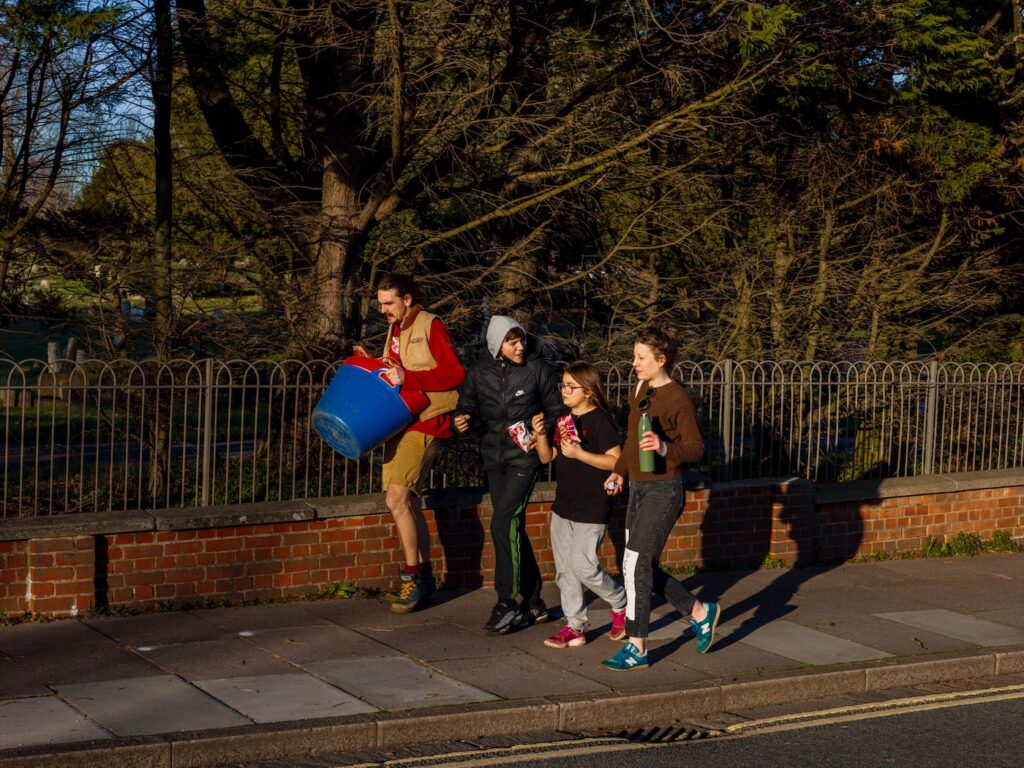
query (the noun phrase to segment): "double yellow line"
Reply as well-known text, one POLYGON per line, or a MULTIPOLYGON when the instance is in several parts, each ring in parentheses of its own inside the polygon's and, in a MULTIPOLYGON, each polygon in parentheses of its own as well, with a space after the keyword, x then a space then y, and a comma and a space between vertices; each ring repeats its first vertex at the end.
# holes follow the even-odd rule
POLYGON ((725 735, 761 734, 885 717, 977 704, 1011 700, 1024 698, 1024 685, 1009 686, 921 696, 853 705, 811 712, 797 713, 733 724, 723 729, 725 735))
MULTIPOLYGON (((785 715, 736 723, 708 735, 722 737, 743 737, 901 715, 911 713, 1011 700, 1024 699, 1024 684, 911 697, 785 715)), ((666 747, 680 742, 658 743, 635 742, 610 737, 539 743, 406 758, 356 765, 349 768, 409 768, 446 765, 458 768, 486 768, 494 766, 520 765, 562 758, 578 758, 592 755, 666 747)))

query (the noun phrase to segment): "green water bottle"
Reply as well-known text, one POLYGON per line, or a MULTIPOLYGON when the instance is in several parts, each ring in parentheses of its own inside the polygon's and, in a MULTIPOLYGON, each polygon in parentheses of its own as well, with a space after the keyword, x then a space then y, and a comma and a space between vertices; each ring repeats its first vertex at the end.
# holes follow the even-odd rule
MULTIPOLYGON (((640 471, 649 473, 654 471, 655 463, 653 450, 649 450, 639 449, 639 463, 640 471)), ((638 427, 638 440, 642 438, 645 433, 653 431, 651 420, 647 412, 641 414, 638 427)))

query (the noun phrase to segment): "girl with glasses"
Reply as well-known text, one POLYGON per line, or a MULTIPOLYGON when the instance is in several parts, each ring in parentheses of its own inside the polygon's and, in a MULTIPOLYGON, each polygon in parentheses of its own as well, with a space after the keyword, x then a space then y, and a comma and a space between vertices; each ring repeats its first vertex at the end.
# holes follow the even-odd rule
POLYGON ((704 448, 697 422, 694 403, 684 387, 672 380, 669 371, 675 358, 676 344, 673 336, 660 327, 650 326, 641 330, 635 339, 633 365, 639 383, 630 396, 629 420, 624 450, 604 483, 607 493, 613 495, 620 493, 628 477, 629 481, 625 548, 622 567, 627 595, 626 630, 630 639, 617 654, 602 662, 606 668, 617 671, 648 668, 646 641, 649 631, 651 591, 663 595, 683 616, 688 616, 696 637, 696 650, 705 653, 713 642, 719 615, 718 604, 700 602, 677 580, 664 573, 658 565, 658 558, 682 509, 684 498, 682 471, 685 464, 700 460, 704 448), (654 451, 654 471, 644 472, 640 469, 640 450, 654 451), (637 438, 642 413, 648 413, 653 428, 637 438))
POLYGON ((587 588, 611 606, 611 640, 622 640, 625 636, 626 595, 624 589, 602 568, 598 558, 598 550, 604 537, 608 520, 609 499, 603 488, 603 481, 621 453, 619 436, 611 415, 598 370, 587 362, 574 362, 565 369, 560 387, 563 404, 570 409, 571 428, 557 428, 553 441, 549 440, 544 418, 538 414, 532 421, 538 457, 545 464, 555 460, 557 482, 550 527, 550 539, 566 626, 543 642, 553 648, 579 647, 587 642, 585 633, 589 625, 584 593, 587 588))

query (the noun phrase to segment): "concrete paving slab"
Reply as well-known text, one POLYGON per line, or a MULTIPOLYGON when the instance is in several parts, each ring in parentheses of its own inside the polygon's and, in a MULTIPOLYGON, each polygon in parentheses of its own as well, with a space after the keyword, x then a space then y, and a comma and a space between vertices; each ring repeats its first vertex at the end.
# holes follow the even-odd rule
POLYGON ((170 612, 168 613, 154 613, 122 618, 100 618, 87 620, 82 622, 97 632, 122 644, 130 646, 149 646, 229 638, 231 633, 200 619, 192 613, 182 612, 170 612))
POLYGON ((257 630, 246 635, 244 639, 272 654, 300 665, 306 663, 341 656, 366 657, 399 655, 399 651, 363 634, 347 628, 328 623, 323 625, 257 630))
POLYGON ((308 665, 308 669, 327 681, 375 706, 387 709, 401 709, 491 701, 498 697, 418 664, 410 659, 399 657, 382 659, 335 659, 308 665))
MULTIPOLYGON (((720 625, 718 638, 708 653, 698 654, 691 638, 676 647, 666 658, 684 668, 697 673, 705 680, 719 682, 734 682, 738 680, 777 675, 801 667, 793 660, 779 655, 735 640, 730 636, 721 635, 724 626, 720 625)), ((656 658, 663 648, 669 649, 677 644, 656 644, 651 648, 656 658)))
MULTIPOLYGON (((780 620, 756 628, 744 636, 740 642, 805 664, 822 665, 889 658, 891 654, 785 620, 780 620)), ((727 626, 718 628, 723 637, 728 637, 731 628, 727 626)))
POLYGON ((977 612, 976 615, 980 618, 997 623, 1019 628, 1024 629, 1024 611, 1019 608, 1008 608, 998 610, 977 612))
POLYGON ((713 596, 721 597, 727 594, 731 596, 744 596, 759 592, 770 586, 777 577, 779 572, 766 569, 753 571, 717 571, 703 572, 691 575, 680 575, 676 576, 684 585, 688 589, 696 594, 703 591, 709 599, 713 596))
POLYGON ((0 749, 5 749, 111 738, 110 734, 53 695, 43 697, 8 700, 0 700, 0 749))
POLYGON ((882 584, 892 586, 909 584, 914 578, 913 574, 894 569, 881 568, 879 563, 856 563, 839 566, 792 569, 776 571, 775 583, 791 579, 801 583, 801 589, 873 588, 882 584))
POLYGON ((559 666, 548 664, 538 658, 521 654, 478 658, 467 658, 437 661, 432 665, 454 678, 504 698, 529 698, 555 695, 609 691, 608 687, 584 676, 575 674, 559 666))
POLYGON ((25 622, 9 626, 0 627, 0 652, 26 648, 37 649, 59 647, 75 647, 88 643, 106 643, 107 639, 79 620, 70 619, 56 622, 25 622))
MULTIPOLYGON (((456 592, 444 590, 436 594, 436 598, 416 612, 422 617, 426 617, 433 621, 443 621, 459 624, 471 629, 482 628, 497 600, 496 593, 491 589, 481 589, 465 592, 456 592)), ((558 599, 556 592, 553 600, 557 603, 558 599)))
POLYGON ((313 602, 294 602, 273 604, 199 610, 195 614, 198 619, 209 624, 234 633, 241 631, 327 624, 328 620, 307 609, 313 602))
MULTIPOLYGON (((10 649, 7 653, 16 665, 42 683, 49 685, 95 682, 103 680, 150 676, 158 672, 156 668, 135 654, 119 647, 109 639, 103 638, 101 642, 91 639, 87 642, 65 646, 54 646, 43 644, 37 647, 10 649)), ((86 630, 94 636, 99 637, 91 630, 86 630)))
POLYGON ((96 722, 117 736, 137 736, 226 727, 250 724, 250 721, 194 687, 171 675, 162 675, 65 686, 56 688, 61 696, 96 722))
POLYGON ((382 599, 312 600, 304 606, 311 614, 327 621, 354 629, 367 628, 391 628, 409 626, 432 622, 436 623, 444 621, 443 617, 432 614, 432 608, 428 607, 408 614, 400 614, 392 612, 389 604, 382 599))
POLYGON ((870 614, 849 612, 844 610, 842 605, 824 605, 816 603, 804 607, 787 618, 798 624, 896 655, 914 655, 925 653, 945 652, 970 649, 971 645, 955 638, 917 628, 893 623, 870 614))
POLYGON ((563 626, 564 622, 560 620, 551 620, 541 624, 536 624, 502 635, 495 635, 482 629, 469 631, 477 633, 484 641, 492 643, 492 655, 522 652, 532 653, 539 648, 543 648, 543 640, 555 633, 563 626))
POLYGON ((140 648, 139 652, 162 670, 179 675, 187 680, 216 679, 292 673, 294 669, 243 638, 236 636, 229 640, 218 640, 140 648))
MULTIPOLYGON (((600 664, 619 650, 621 643, 610 641, 603 635, 591 635, 590 640, 585 646, 575 648, 555 649, 544 646, 542 640, 557 630, 561 624, 547 625, 547 630, 529 650, 529 658, 536 659, 535 663, 558 667, 568 672, 614 690, 626 691, 643 690, 652 686, 685 685, 704 679, 704 674, 675 663, 677 658, 686 654, 664 644, 653 644, 649 651, 649 657, 652 668, 657 668, 657 674, 653 677, 646 674, 626 675, 606 669, 600 664)), ((519 695, 530 695, 528 690, 519 695)))
MULTIPOLYGON (((937 580, 922 580, 913 586, 909 591, 917 602, 925 604, 926 608, 945 609, 968 614, 980 611, 996 610, 1014 606, 1024 608, 1024 589, 1020 581, 983 577, 972 577, 963 579, 937 580)), ((882 609, 875 612, 894 612, 910 609, 901 607, 891 610, 882 609)), ((876 592, 881 595, 891 591, 882 587, 876 592)))
POLYGON ((925 579, 958 579, 973 576, 1001 575, 1005 577, 1024 579, 1024 554, 988 554, 980 557, 921 558, 905 560, 882 561, 874 565, 881 569, 925 579))
POLYGON ((193 683, 212 696, 257 723, 269 723, 359 714, 376 711, 376 708, 320 680, 305 674, 261 676, 199 681, 193 683))
POLYGON ((52 693, 49 688, 33 676, 29 672, 18 667, 10 659, 0 657, 0 699, 31 696, 44 696, 52 693))
POLYGON ((881 618, 956 638, 985 647, 991 647, 1024 643, 1024 630, 999 624, 972 616, 943 609, 876 614, 881 618))
POLYGON ((494 636, 488 636, 484 633, 470 631, 460 626, 449 624, 422 624, 400 628, 362 628, 361 633, 381 643, 386 644, 410 656, 427 661, 442 659, 489 658, 495 656, 495 643, 494 636))
POLYGON ((688 619, 681 618, 674 610, 671 614, 661 617, 653 616, 649 626, 648 642, 668 641, 681 639, 685 641, 693 638, 693 633, 688 619))
MULTIPOLYGON (((878 612, 934 608, 929 602, 917 598, 916 592, 910 587, 897 588, 880 586, 876 588, 862 587, 838 588, 816 591, 805 598, 798 598, 792 602, 792 607, 799 609, 801 605, 820 606, 841 606, 846 613, 868 615, 878 612)), ((741 606, 723 602, 722 607, 723 612, 722 621, 731 623, 740 617, 736 610, 741 606)), ((753 605, 753 611, 749 605, 745 607, 749 616, 755 616, 762 610, 761 606, 753 605)), ((777 606, 767 606, 769 611, 777 606)))

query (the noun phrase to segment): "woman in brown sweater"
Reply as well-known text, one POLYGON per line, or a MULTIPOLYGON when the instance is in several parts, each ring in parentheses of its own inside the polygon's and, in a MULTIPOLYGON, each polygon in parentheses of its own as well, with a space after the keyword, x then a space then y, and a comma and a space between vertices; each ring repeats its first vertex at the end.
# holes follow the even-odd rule
POLYGON ((668 374, 677 350, 673 336, 659 327, 650 326, 640 331, 635 340, 633 365, 639 383, 630 396, 629 422, 624 449, 606 483, 606 491, 612 495, 620 493, 628 477, 629 486, 623 571, 627 596, 626 625, 629 640, 618 653, 603 662, 604 667, 618 671, 647 668, 648 664, 646 646, 649 625, 652 591, 662 594, 682 615, 689 617, 697 639, 697 652, 706 652, 713 641, 719 614, 718 604, 698 601, 680 582, 664 573, 657 565, 657 560, 682 509, 684 498, 682 471, 685 464, 700 460, 704 447, 697 423, 695 406, 687 391, 668 374), (654 451, 654 470, 646 473, 640 470, 640 449, 654 451), (638 428, 642 413, 649 414, 653 427, 638 440, 638 428))

